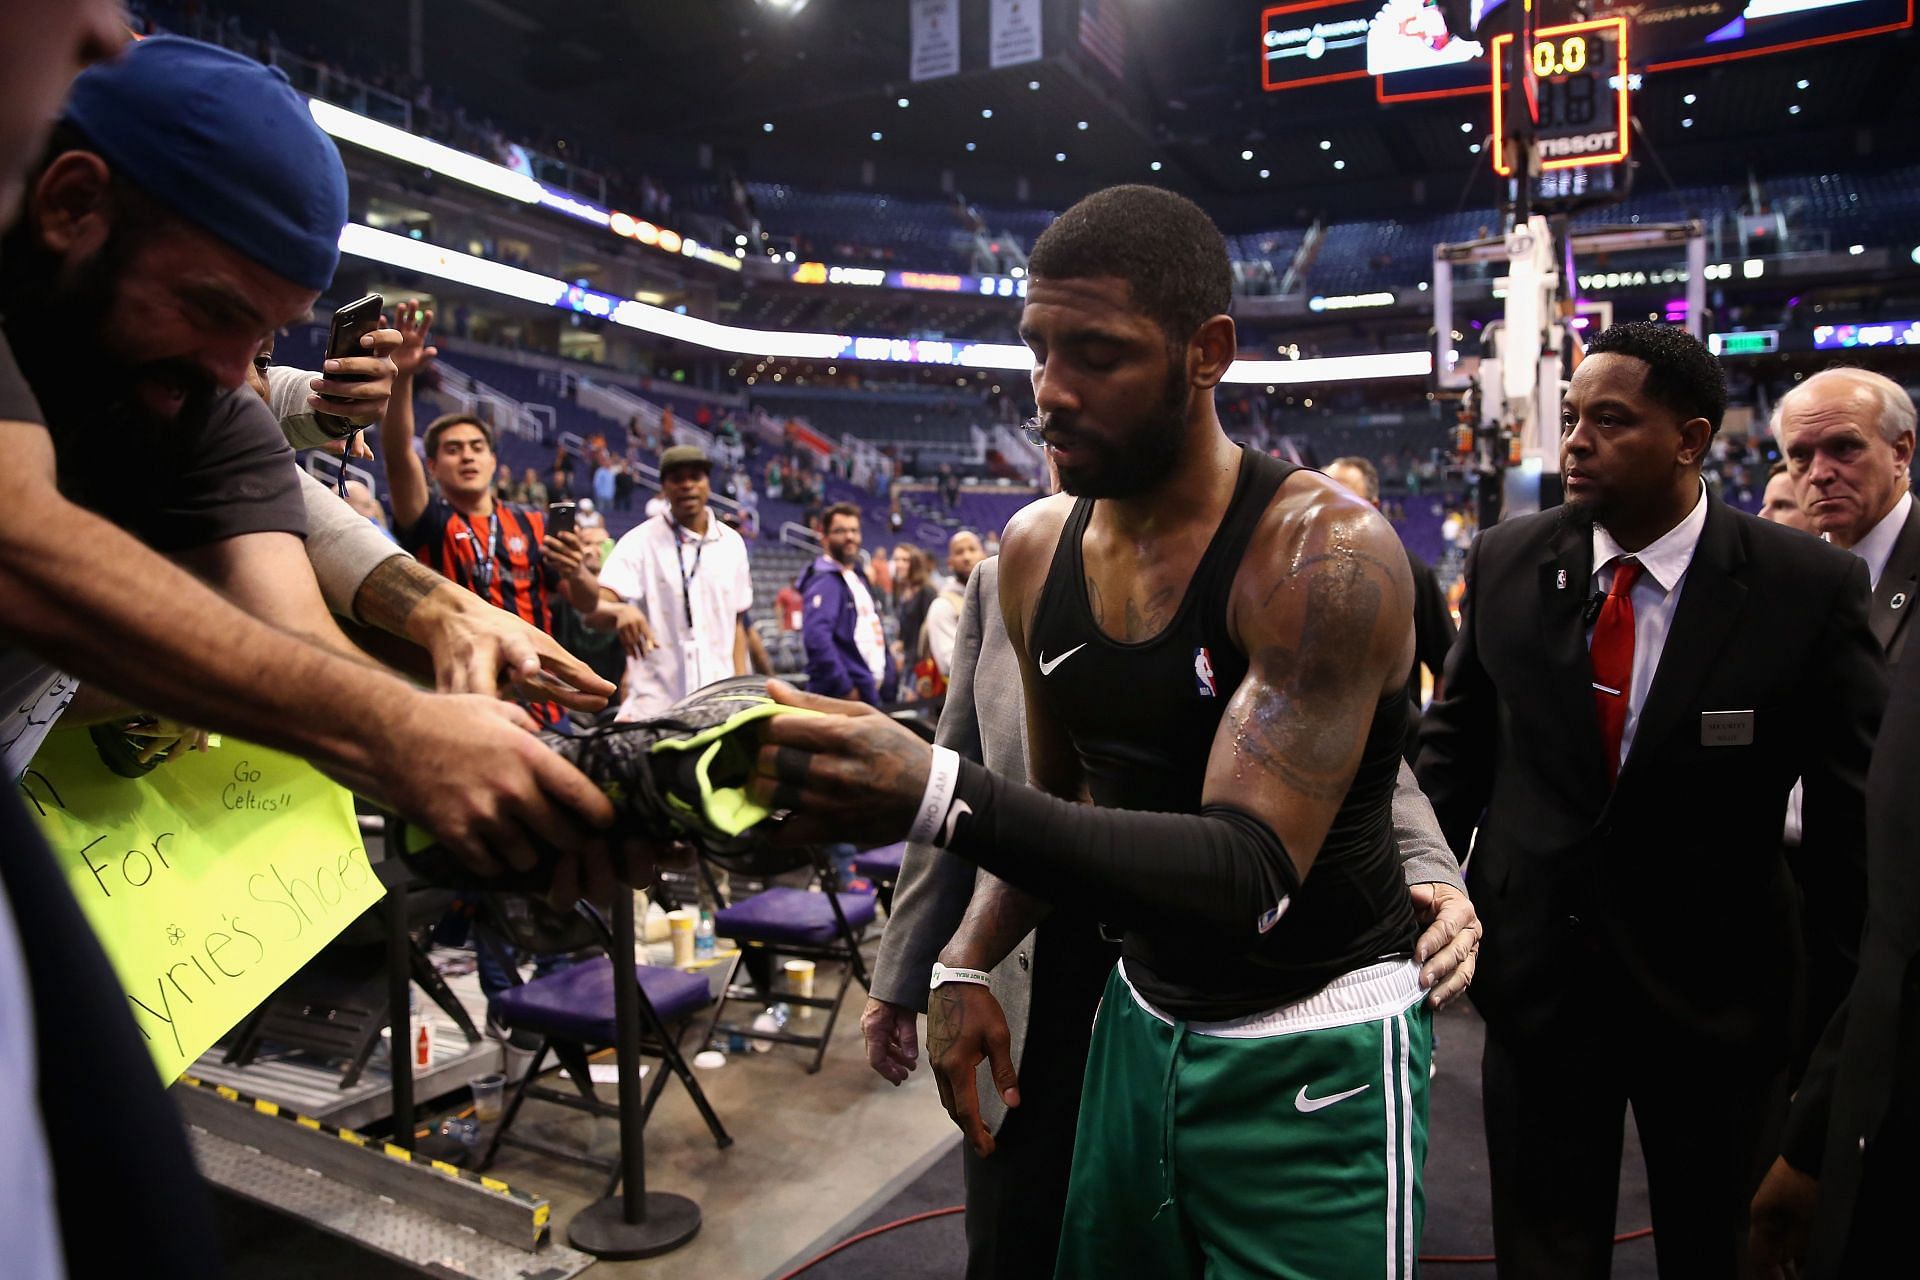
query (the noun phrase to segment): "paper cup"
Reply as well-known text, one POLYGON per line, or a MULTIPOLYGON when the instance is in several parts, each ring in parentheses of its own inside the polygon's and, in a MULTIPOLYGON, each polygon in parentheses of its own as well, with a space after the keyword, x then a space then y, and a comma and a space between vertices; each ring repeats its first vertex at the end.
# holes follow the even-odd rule
POLYGON ((784 965, 788 993, 793 996, 803 998, 811 998, 813 994, 816 965, 813 961, 802 959, 787 960, 784 965))
POLYGON ((694 913, 684 910, 677 910, 666 913, 673 953, 673 961, 676 966, 690 966, 695 960, 695 928, 697 922, 694 913))

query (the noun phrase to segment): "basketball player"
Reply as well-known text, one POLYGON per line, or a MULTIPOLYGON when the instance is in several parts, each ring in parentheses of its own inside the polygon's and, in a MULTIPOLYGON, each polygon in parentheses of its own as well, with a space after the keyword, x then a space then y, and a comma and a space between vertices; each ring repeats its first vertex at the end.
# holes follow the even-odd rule
POLYGON ((996 777, 878 716, 774 686, 779 700, 841 715, 775 717, 759 757, 755 794, 792 813, 784 839, 927 839, 985 869, 966 920, 931 975, 930 1046, 944 1101, 978 1149, 992 1144, 978 1120, 972 1067, 984 1058, 1006 1103, 1019 1103, 1003 1019, 984 987, 987 971, 1050 909, 1092 917, 1125 937, 1096 1022, 1056 1275, 1412 1275, 1420 1229, 1430 1027, 1413 952, 1417 928, 1392 841, 1390 802, 1409 709, 1403 682, 1414 652, 1408 562, 1391 528, 1363 501, 1321 476, 1234 446, 1219 426, 1213 390, 1236 356, 1228 256, 1220 233, 1196 205, 1160 189, 1128 185, 1093 194, 1060 217, 1035 244, 1023 324, 1045 442, 1067 493, 1026 508, 1003 537, 1001 599, 1028 701, 1030 789, 996 777))

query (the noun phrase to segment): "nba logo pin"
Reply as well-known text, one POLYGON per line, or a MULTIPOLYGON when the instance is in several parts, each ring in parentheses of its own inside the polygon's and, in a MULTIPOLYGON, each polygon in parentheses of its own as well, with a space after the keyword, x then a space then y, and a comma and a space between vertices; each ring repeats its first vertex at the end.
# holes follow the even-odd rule
POLYGON ((1217 698, 1217 686, 1208 648, 1203 646, 1195 648, 1193 663, 1198 696, 1208 698, 1217 698))
POLYGON ((1557 572, 1556 583, 1556 589, 1561 590, 1566 590, 1568 583, 1568 574, 1566 570, 1562 569, 1557 572))

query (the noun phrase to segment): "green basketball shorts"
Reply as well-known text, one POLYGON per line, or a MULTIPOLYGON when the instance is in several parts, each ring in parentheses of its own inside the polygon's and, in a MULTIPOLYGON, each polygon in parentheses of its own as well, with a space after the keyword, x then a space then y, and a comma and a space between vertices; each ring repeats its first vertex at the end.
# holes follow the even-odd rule
POLYGON ((1423 1215, 1421 1173, 1426 1155, 1431 1021, 1413 961, 1390 961, 1350 973, 1298 1003, 1228 1023, 1183 1023, 1149 1007, 1128 983, 1122 962, 1110 978, 1096 1021, 1077 1133, 1056 1280, 1114 1280, 1119 1277, 1285 1278, 1289 1280, 1378 1280, 1414 1276, 1423 1215))

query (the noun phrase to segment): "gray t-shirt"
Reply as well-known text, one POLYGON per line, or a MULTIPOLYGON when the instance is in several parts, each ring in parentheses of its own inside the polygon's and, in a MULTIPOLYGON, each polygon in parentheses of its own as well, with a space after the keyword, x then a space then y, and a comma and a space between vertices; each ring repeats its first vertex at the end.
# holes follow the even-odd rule
MULTIPOLYGON (((181 423, 163 440, 112 437, 102 424, 70 424, 54 433, 62 492, 163 553, 181 551, 252 532, 288 532, 305 538, 309 525, 294 458, 272 413, 254 392, 243 388, 219 395, 202 419, 181 423)), ((0 633, 0 766, 9 780, 17 778, 77 689, 77 683, 37 656, 8 642, 0 633)), ((45 424, 39 405, 4 340, 0 337, 0 420, 45 424)))

